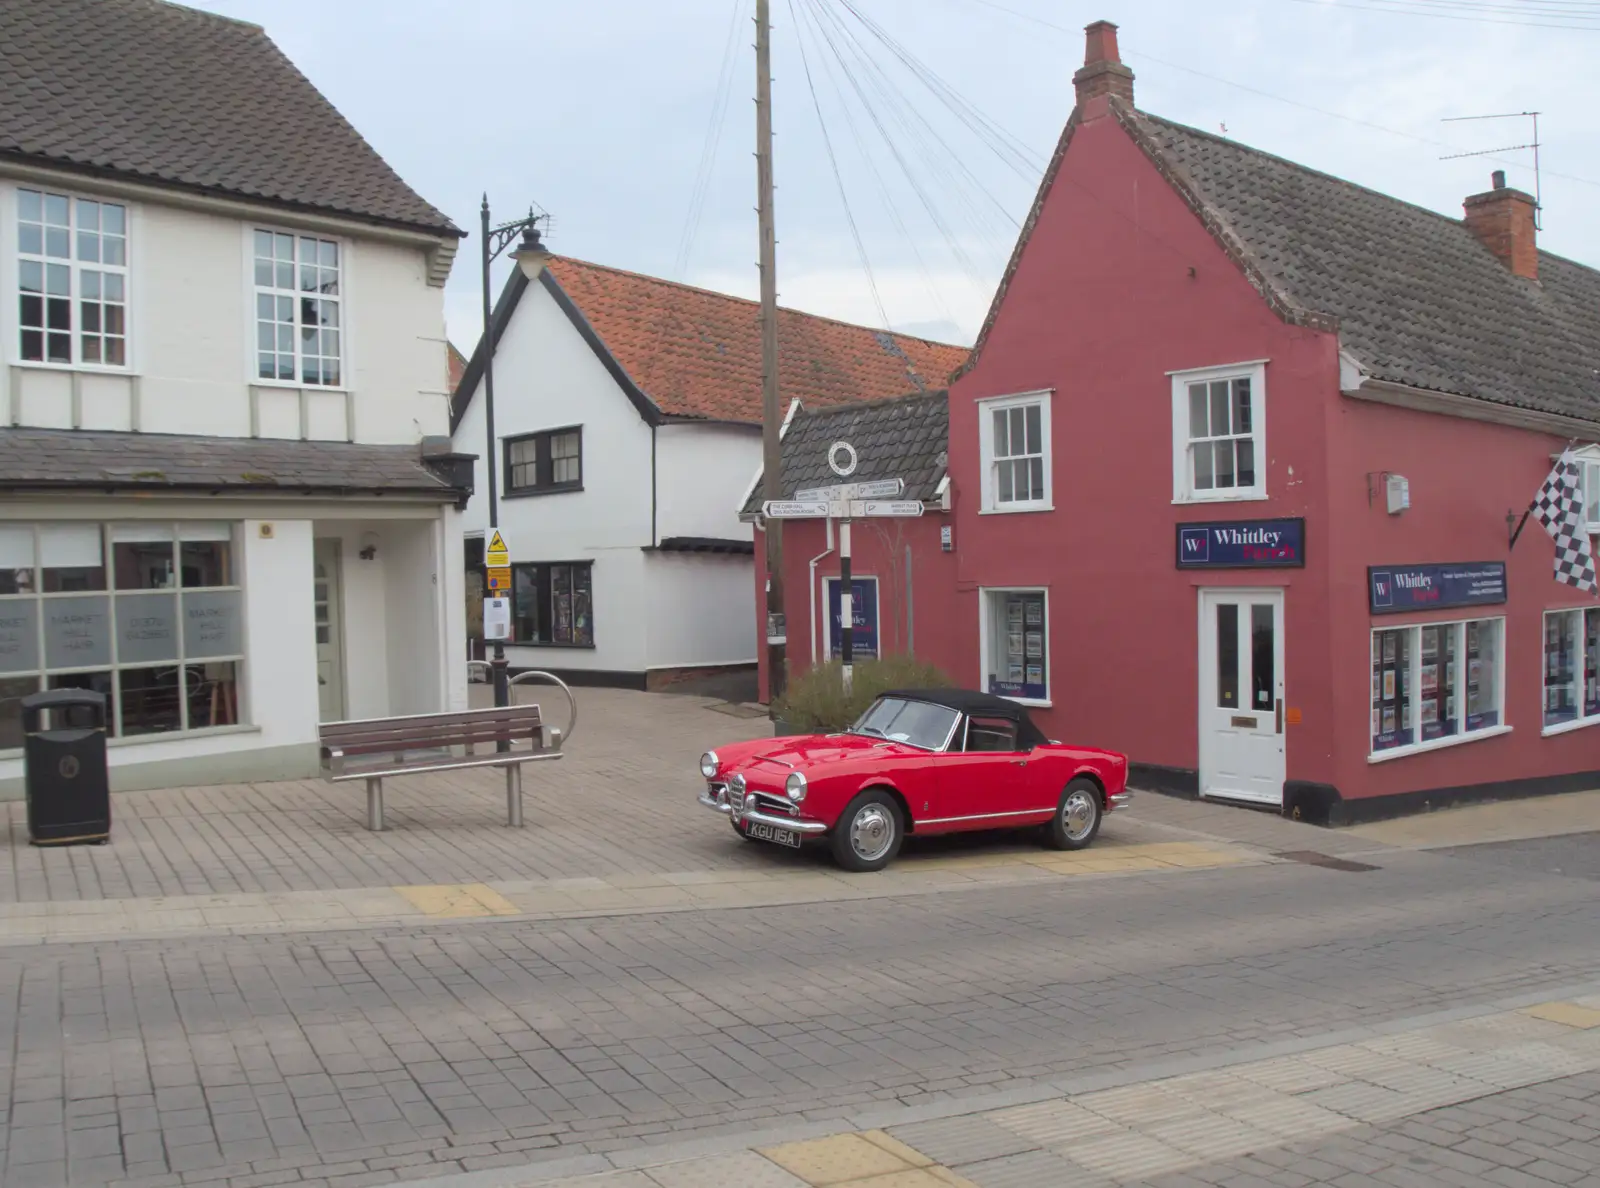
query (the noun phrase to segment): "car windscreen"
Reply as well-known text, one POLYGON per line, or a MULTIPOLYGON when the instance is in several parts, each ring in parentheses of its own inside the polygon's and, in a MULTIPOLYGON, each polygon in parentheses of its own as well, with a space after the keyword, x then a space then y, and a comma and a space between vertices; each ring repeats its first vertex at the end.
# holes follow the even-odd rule
POLYGON ((880 737, 930 750, 937 750, 944 745, 958 716, 957 710, 925 702, 896 698, 879 698, 850 729, 854 733, 880 737))

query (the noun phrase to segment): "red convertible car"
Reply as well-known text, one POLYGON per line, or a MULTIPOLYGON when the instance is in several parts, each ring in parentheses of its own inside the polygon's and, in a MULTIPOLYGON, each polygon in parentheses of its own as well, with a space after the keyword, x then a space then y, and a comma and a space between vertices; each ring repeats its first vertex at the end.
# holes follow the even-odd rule
POLYGON ((810 838, 826 841, 837 864, 850 871, 876 871, 896 856, 905 836, 1037 826, 1049 846, 1079 850, 1094 841, 1105 812, 1128 804, 1126 756, 1109 751, 1061 744, 1045 739, 1020 704, 980 692, 943 689, 885 692, 845 733, 752 740, 703 754, 700 768, 707 785, 699 803, 727 816, 741 837, 797 848, 810 838))

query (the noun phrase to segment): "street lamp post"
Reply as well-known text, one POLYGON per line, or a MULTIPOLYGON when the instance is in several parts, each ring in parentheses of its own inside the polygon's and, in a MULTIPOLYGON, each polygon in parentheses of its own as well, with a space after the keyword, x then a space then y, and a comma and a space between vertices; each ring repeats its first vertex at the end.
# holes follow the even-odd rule
MULTIPOLYGON (((491 538, 498 525, 498 495, 497 458, 499 444, 495 433, 493 371, 495 348, 491 324, 490 269, 493 262, 520 236, 520 241, 512 255, 529 281, 536 280, 551 255, 541 242, 537 224, 543 216, 535 216, 531 209, 527 217, 492 228, 486 192, 482 200, 481 215, 483 393, 486 430, 486 472, 488 493, 488 525, 491 538)), ((502 708, 509 704, 509 686, 504 641, 496 638, 491 663, 494 704, 502 708)), ((509 744, 501 743, 500 750, 508 749, 509 744)))

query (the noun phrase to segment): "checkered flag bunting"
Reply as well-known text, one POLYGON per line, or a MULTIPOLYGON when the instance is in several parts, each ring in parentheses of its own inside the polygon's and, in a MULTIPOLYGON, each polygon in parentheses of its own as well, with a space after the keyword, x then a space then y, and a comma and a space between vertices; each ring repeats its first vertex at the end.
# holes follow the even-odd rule
POLYGON ((1600 593, 1594 558, 1585 528, 1578 466, 1568 453, 1564 453, 1536 496, 1532 510, 1555 543, 1554 579, 1590 594, 1600 593))

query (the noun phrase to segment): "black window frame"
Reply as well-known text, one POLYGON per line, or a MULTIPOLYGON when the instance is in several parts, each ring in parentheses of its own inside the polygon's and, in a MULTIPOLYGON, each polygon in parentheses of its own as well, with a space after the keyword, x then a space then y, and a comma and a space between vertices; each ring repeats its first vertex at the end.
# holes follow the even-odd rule
POLYGON ((505 438, 502 443, 502 476, 503 496, 510 498, 578 491, 583 490, 583 425, 569 425, 557 428, 505 438), (577 436, 578 479, 559 483, 553 480, 554 463, 552 448, 554 439, 572 434, 577 436), (534 483, 519 485, 515 480, 518 468, 527 468, 531 463, 513 461, 513 448, 532 442, 534 450, 534 483))
POLYGON ((591 650, 595 648, 595 629, 593 560, 514 563, 512 567, 512 607, 513 645, 591 650), (569 593, 572 597, 569 613, 568 639, 556 639, 555 570, 568 570, 569 593), (587 596, 588 639, 580 639, 578 631, 578 592, 581 588, 587 596), (534 601, 531 617, 527 612, 524 599, 530 590, 534 601), (525 629, 530 620, 533 626, 531 634, 525 629), (583 581, 577 579, 581 570, 583 581))

